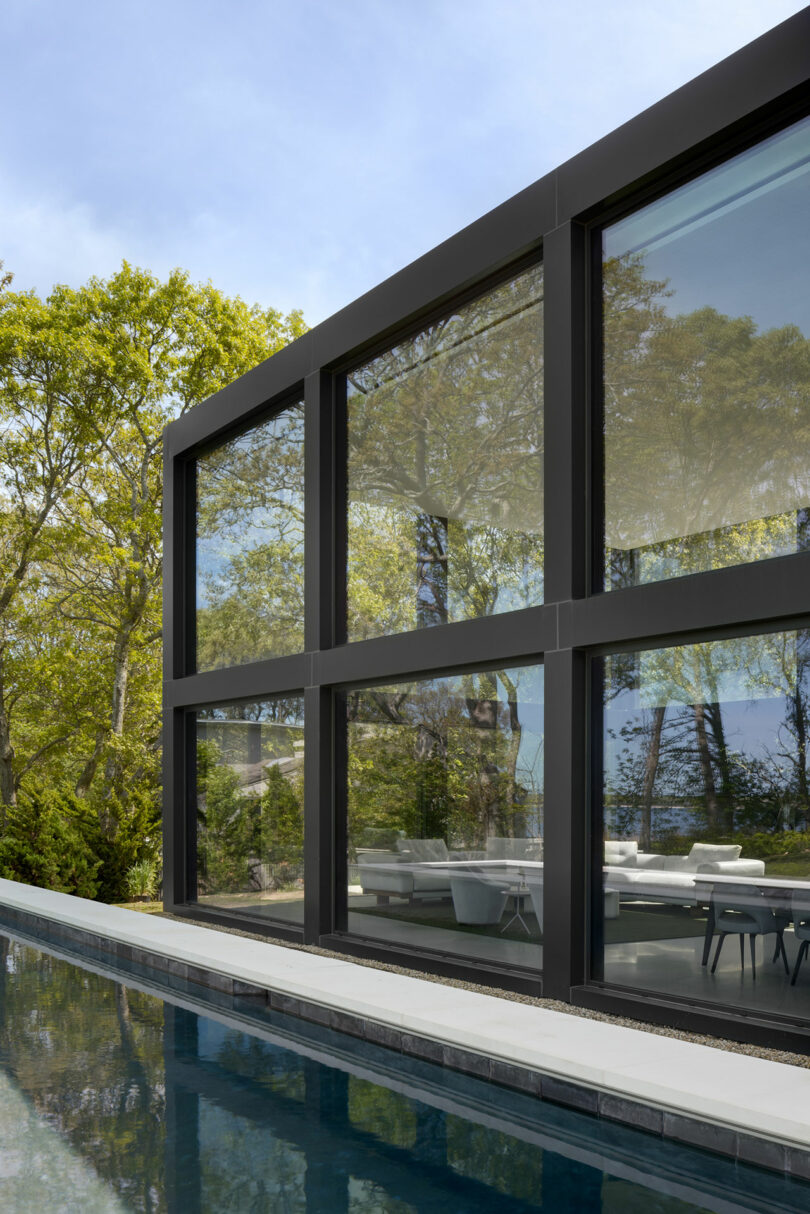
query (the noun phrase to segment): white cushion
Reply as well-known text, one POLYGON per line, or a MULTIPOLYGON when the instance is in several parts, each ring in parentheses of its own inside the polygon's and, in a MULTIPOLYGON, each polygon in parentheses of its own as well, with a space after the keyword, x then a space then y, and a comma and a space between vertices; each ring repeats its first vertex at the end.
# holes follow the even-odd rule
POLYGON ((636 857, 636 867, 640 869, 654 869, 664 870, 666 858, 663 854, 647 853, 639 852, 636 857))
POLYGON ((764 861, 756 859, 739 859, 737 860, 707 862, 699 865, 697 871, 700 875, 704 873, 729 876, 762 876, 766 873, 764 861))
POLYGON ((604 862, 608 865, 620 867, 635 867, 639 844, 637 840, 606 840, 604 846, 604 862))
POLYGON ((448 852, 444 839, 397 839, 396 844, 398 849, 406 860, 412 860, 422 863, 440 862, 448 860, 448 852))
POLYGON ((690 857, 686 856, 673 856, 669 855, 664 857, 663 868, 666 872, 681 872, 688 873, 697 871, 697 865, 691 861, 690 857))
POLYGON ((605 849, 614 851, 624 855, 631 854, 636 854, 638 851, 638 840, 605 840, 605 849))
POLYGON ((383 850, 363 849, 358 855, 358 863, 363 864, 399 864, 402 860, 402 856, 392 851, 383 850))
POLYGON ((707 843, 694 843, 688 857, 690 863, 696 866, 702 864, 737 860, 740 856, 742 849, 740 845, 719 845, 707 843))

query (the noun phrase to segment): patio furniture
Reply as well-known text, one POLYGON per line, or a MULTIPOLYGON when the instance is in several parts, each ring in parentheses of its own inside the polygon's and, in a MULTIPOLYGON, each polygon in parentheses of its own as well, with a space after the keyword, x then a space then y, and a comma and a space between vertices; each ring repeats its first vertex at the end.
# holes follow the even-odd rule
POLYGON ((810 947, 810 889, 793 890, 792 905, 792 914, 795 938, 801 942, 791 980, 791 985, 795 985, 800 966, 810 947))
POLYGON ((513 915, 501 929, 501 933, 507 931, 516 920, 529 936, 530 930, 523 916, 525 899, 529 896, 530 892, 528 885, 522 880, 502 891, 508 898, 513 898, 513 915))
MULTIPOLYGON (((385 904, 392 896, 406 899, 411 902, 428 898, 446 898, 450 896, 450 886, 446 869, 435 868, 412 857, 412 853, 402 853, 380 850, 364 850, 358 857, 356 868, 364 894, 376 895, 378 903, 385 904)), ((410 841, 413 842, 440 843, 444 847, 443 841, 410 841)))
MULTIPOLYGON (((716 930, 715 891, 719 896, 730 883, 726 880, 711 883, 701 879, 695 882, 696 905, 707 905, 708 909, 701 965, 706 967, 710 954, 712 941, 716 930)), ((782 931, 791 923, 791 898, 794 891, 791 885, 787 884, 778 885, 758 881, 745 884, 745 888, 758 890, 774 914, 782 931)), ((779 957, 779 942, 777 938, 772 962, 779 957)))
POLYGON ((741 970, 744 970, 744 936, 749 935, 752 973, 756 979, 755 936, 775 933, 777 938, 774 959, 781 953, 786 974, 789 970, 783 939, 785 923, 767 903, 763 892, 755 886, 739 883, 729 883, 713 889, 714 925, 720 934, 711 972, 715 972, 724 940, 728 934, 739 935, 740 946, 741 970))
POLYGON ((502 887, 502 873, 496 882, 471 874, 453 873, 450 878, 450 886, 455 916, 458 923, 464 925, 493 925, 499 923, 506 905, 507 896, 502 887))

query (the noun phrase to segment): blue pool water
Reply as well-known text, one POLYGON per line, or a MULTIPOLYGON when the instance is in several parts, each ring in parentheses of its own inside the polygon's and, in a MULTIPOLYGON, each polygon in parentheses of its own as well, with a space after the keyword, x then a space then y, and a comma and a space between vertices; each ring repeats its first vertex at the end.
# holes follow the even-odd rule
POLYGON ((50 945, 38 947, 16 934, 0 935, 0 1210, 5 1214, 123 1214, 127 1212, 290 1214, 522 1214, 530 1211, 617 1214, 685 1214, 689 1211, 809 1211, 810 1187, 432 1066, 304 1022, 180 982, 162 990, 154 974, 134 966, 111 973, 91 957, 69 958, 50 945))

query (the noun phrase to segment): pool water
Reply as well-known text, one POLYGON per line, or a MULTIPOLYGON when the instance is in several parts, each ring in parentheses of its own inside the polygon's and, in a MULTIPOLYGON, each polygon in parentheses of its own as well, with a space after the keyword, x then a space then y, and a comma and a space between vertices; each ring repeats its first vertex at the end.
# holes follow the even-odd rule
POLYGON ((5 1214, 123 1214, 130 1211, 343 1214, 521 1214, 528 1211, 681 1214, 691 1211, 809 1211, 810 1186, 672 1143, 382 1049, 261 1007, 249 999, 231 999, 179 981, 164 989, 155 975, 134 965, 112 972, 91 956, 70 957, 50 945, 36 947, 17 933, 0 935, 0 1209, 5 1214))

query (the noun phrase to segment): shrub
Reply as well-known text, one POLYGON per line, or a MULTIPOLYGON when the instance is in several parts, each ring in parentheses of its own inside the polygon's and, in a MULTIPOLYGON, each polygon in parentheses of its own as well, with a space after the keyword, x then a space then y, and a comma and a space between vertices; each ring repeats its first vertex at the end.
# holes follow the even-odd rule
POLYGON ((159 881, 159 874, 157 862, 150 858, 145 858, 132 865, 127 872, 125 884, 128 897, 133 898, 154 898, 157 892, 159 881))
POLYGON ((95 898, 99 888, 98 871, 102 863, 94 846, 98 828, 93 815, 70 790, 34 788, 20 792, 17 805, 7 807, 5 832, 0 842, 0 877, 89 898, 95 898))

